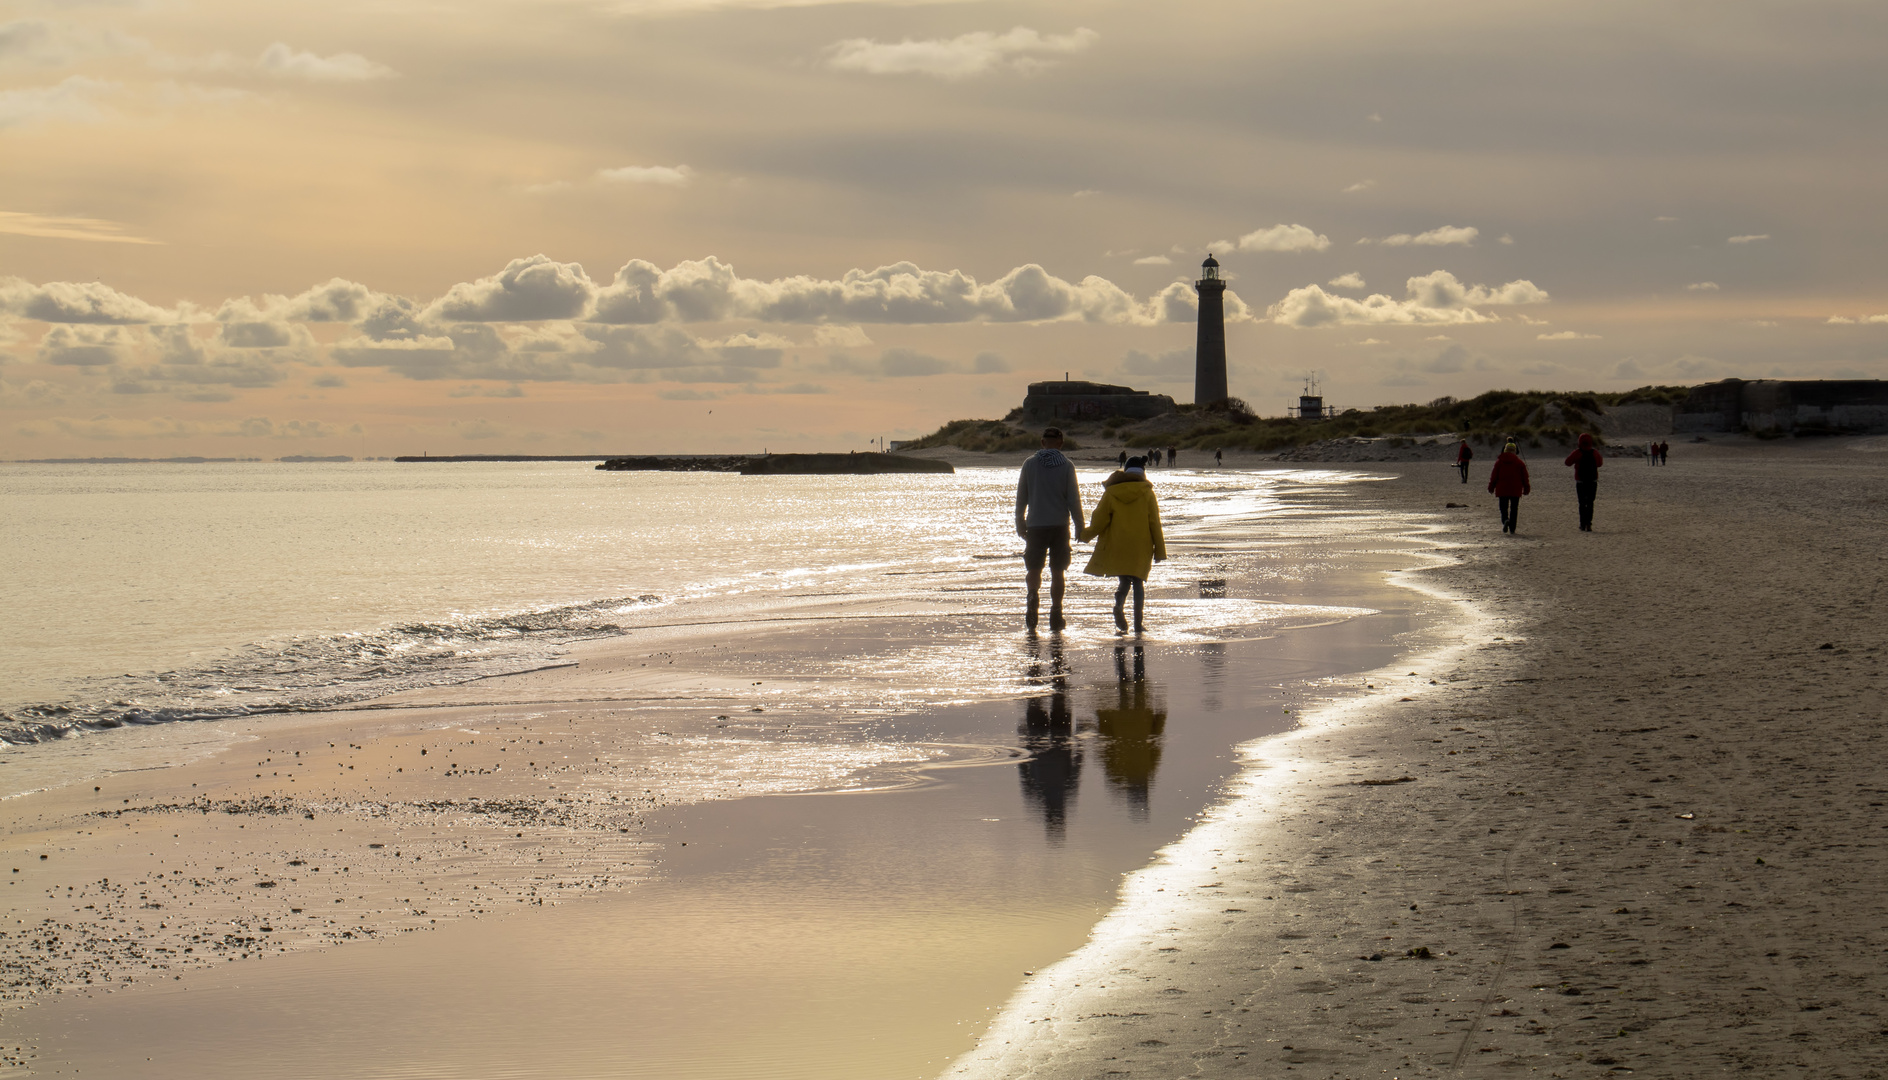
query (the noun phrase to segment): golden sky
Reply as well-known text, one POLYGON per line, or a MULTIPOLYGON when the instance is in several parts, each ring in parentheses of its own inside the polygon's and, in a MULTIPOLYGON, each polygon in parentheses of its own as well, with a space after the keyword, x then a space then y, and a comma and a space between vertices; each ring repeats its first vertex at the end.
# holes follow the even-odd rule
POLYGON ((1315 371, 1333 405, 1363 407, 1505 388, 1609 389, 1738 377, 1888 377, 1888 215, 1883 212, 1888 5, 1871 2, 1256 2, 1247 4, 492 0, 464 3, 0 0, 0 458, 548 453, 849 449, 1012 408, 1028 381, 1071 374, 1191 397, 1193 278, 1209 250, 1226 265, 1232 392, 1275 414, 1315 371))

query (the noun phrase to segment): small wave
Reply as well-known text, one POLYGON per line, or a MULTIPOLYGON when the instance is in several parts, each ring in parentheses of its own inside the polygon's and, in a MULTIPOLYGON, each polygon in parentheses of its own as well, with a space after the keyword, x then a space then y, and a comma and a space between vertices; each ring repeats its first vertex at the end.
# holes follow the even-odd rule
POLYGON ((72 701, 28 705, 0 714, 0 743, 25 746, 128 726, 225 719, 262 714, 317 711, 415 688, 446 686, 533 669, 557 658, 569 643, 625 632, 613 618, 626 609, 661 603, 657 595, 605 599, 529 612, 442 622, 414 623, 368 632, 291 639, 251 646, 202 668, 87 680, 72 701))

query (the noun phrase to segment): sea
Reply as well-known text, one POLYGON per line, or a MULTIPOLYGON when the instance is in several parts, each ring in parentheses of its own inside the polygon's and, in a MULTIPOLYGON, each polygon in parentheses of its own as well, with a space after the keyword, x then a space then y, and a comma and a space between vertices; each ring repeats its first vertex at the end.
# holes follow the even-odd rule
MULTIPOLYGON (((944 475, 815 478, 598 471, 582 463, 317 462, 0 466, 0 541, 13 569, 0 583, 0 799, 53 788, 163 784, 163 769, 307 726, 318 712, 348 708, 361 729, 482 740, 493 725, 530 724, 558 699, 540 688, 585 672, 625 714, 564 736, 593 767, 566 796, 601 807, 661 782, 647 837, 667 842, 626 891, 491 924, 443 920, 395 946, 302 954, 294 961, 216 966, 142 992, 40 1008, 25 1039, 86 1073, 202 1076, 403 1075, 869 1078, 936 1074, 979 1033, 1018 976, 1076 949, 1131 874, 1219 801, 1253 741, 1290 730, 1305 703, 1357 689, 1436 620, 1419 596, 1387 577, 1414 564, 1423 523, 1373 510, 1370 473, 1325 469, 1155 471, 1171 559, 1153 570, 1146 636, 1117 637, 1107 611, 1113 582, 1071 573, 1068 630, 1031 636, 1022 629, 1021 545, 1011 523, 1017 459, 944 475), (540 986, 545 956, 580 995, 540 986), (491 677, 575 664, 578 671, 491 682, 491 677)), ((541 829, 452 855, 466 883, 536 882, 553 860, 616 859, 595 837, 541 829)), ((361 898, 344 917, 398 931, 403 915, 361 898)), ((1079 471, 1091 507, 1111 467, 1096 461, 1079 471)), ((370 815, 345 823, 348 831, 403 827, 370 815)), ((193 918, 232 917, 201 892, 193 918)))

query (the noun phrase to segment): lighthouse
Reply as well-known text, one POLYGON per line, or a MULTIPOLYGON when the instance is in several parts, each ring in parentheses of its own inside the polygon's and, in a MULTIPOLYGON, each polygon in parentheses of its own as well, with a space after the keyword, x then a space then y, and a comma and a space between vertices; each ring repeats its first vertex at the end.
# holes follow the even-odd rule
POLYGON ((1199 297, 1199 313, 1197 330, 1195 404, 1202 406, 1225 401, 1228 395, 1223 306, 1225 283, 1220 276, 1220 265, 1210 253, 1202 265, 1202 276, 1194 283, 1199 297))

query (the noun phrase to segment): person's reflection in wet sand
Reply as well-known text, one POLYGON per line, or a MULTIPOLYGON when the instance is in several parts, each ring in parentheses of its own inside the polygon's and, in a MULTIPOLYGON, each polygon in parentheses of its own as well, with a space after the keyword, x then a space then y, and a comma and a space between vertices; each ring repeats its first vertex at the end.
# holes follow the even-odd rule
POLYGON ((1025 801, 1040 810, 1050 842, 1059 842, 1065 837, 1068 813, 1073 809, 1083 759, 1074 735, 1073 716, 1068 697, 1069 672, 1060 642, 1050 642, 1046 674, 1040 652, 1036 652, 1025 672, 1026 681, 1038 685, 1046 684, 1052 691, 1048 696, 1027 699, 1020 732, 1029 757, 1018 765, 1025 801))
POLYGON ((1158 686, 1146 680, 1144 648, 1136 645, 1131 649, 1124 645, 1114 649, 1117 680, 1116 701, 1113 707, 1097 707, 1097 721, 1102 767, 1108 782, 1123 795, 1134 820, 1146 820, 1152 783, 1160 759, 1166 715, 1165 704, 1158 686))

